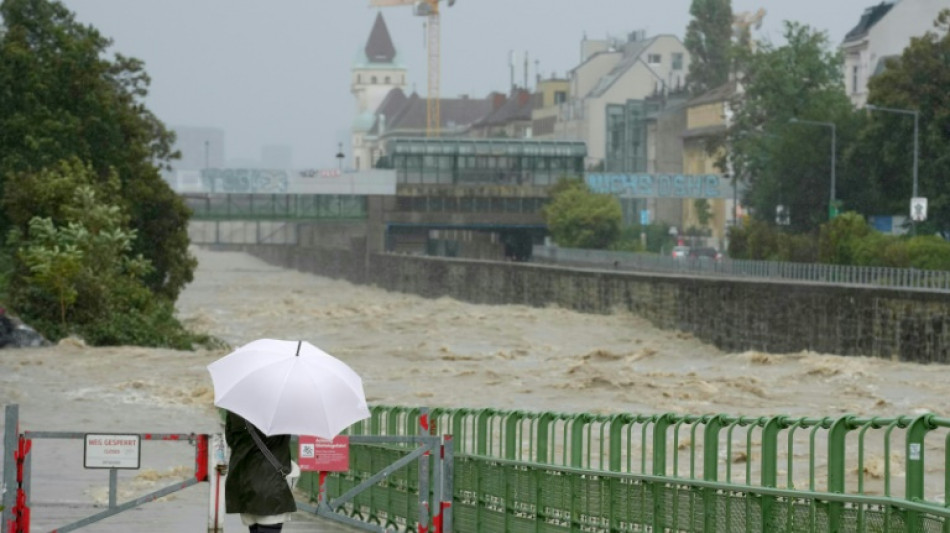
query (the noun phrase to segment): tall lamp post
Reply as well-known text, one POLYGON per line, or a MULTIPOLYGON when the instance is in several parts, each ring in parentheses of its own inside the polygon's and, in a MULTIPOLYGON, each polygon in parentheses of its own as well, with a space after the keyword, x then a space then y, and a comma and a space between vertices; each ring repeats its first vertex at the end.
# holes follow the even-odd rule
POLYGON ((836 211, 836 147, 836 123, 805 120, 791 117, 790 122, 826 127, 830 127, 832 132, 831 153, 831 179, 830 190, 829 213, 829 219, 833 218, 836 211))
MULTIPOLYGON (((914 143, 913 166, 913 177, 912 198, 918 198, 918 177, 919 155, 919 110, 900 109, 885 107, 870 104, 866 104, 867 109, 873 111, 878 111, 889 112, 898 114, 911 115, 914 117, 914 143)), ((916 233, 916 225, 912 218, 912 224, 913 232, 916 233)))

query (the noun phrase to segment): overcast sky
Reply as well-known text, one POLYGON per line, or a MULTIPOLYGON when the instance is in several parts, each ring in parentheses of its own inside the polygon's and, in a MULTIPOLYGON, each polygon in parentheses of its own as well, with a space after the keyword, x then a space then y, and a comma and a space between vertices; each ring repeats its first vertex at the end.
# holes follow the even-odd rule
MULTIPOLYGON (((169 126, 219 127, 225 131, 227 159, 259 159, 262 145, 291 145, 296 167, 336 167, 337 142, 349 143, 348 132, 355 113, 355 101, 349 91, 349 72, 356 53, 364 46, 377 12, 366 0, 64 0, 80 21, 94 26, 114 41, 112 51, 143 59, 153 84, 146 105, 169 126)), ((649 36, 666 32, 682 38, 689 20, 689 0, 458 0, 452 8, 442 8, 442 97, 466 94, 479 98, 494 90, 506 91, 510 84, 509 50, 529 54, 531 81, 535 76, 535 59, 543 75, 563 74, 578 64, 581 37, 623 36, 634 30, 646 30, 649 36)), ((835 47, 858 21, 864 9, 879 0, 732 0, 735 13, 765 8, 768 13, 759 34, 781 43, 782 20, 795 20, 826 31, 835 47)), ((409 69, 409 82, 424 95, 427 84, 423 21, 408 6, 382 9, 397 50, 409 69)))

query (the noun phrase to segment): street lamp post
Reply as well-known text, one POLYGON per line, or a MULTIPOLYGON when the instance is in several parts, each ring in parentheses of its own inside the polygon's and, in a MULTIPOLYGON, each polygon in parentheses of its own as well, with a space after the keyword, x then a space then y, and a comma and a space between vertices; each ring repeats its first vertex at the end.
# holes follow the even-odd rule
MULTIPOLYGON (((919 110, 900 109, 885 107, 870 104, 866 104, 867 110, 888 112, 907 115, 912 115, 914 118, 914 143, 913 166, 913 175, 912 198, 918 198, 918 178, 919 156, 919 110)), ((916 234, 916 226, 913 217, 911 220, 913 231, 916 234)))
POLYGON ((827 127, 831 128, 832 135, 831 150, 831 175, 830 192, 829 215, 829 219, 832 219, 835 212, 836 198, 836 124, 831 122, 825 122, 805 120, 796 118, 791 118, 790 123, 799 123, 827 127))

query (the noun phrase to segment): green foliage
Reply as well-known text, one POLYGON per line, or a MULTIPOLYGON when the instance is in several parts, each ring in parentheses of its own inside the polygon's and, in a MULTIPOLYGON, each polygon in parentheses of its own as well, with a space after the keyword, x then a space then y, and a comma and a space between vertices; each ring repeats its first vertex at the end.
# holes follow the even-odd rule
POLYGON ((935 22, 936 31, 913 39, 900 57, 887 63, 887 68, 869 81, 869 104, 901 110, 905 112, 867 111, 860 135, 847 158, 847 171, 850 181, 860 181, 868 192, 862 199, 864 204, 859 207, 867 214, 904 215, 909 213, 910 199, 913 191, 914 123, 913 111, 919 112, 919 162, 918 195, 928 198, 928 220, 918 226, 918 234, 940 232, 950 237, 950 189, 945 185, 950 172, 950 91, 946 91, 950 83, 950 10, 944 10, 935 22))
MULTIPOLYGON (((777 205, 788 206, 790 214, 789 230, 795 233, 811 233, 827 220, 830 191, 832 128, 807 124, 791 124, 791 118, 836 124, 838 152, 849 143, 857 129, 850 102, 843 90, 840 55, 832 51, 825 33, 794 23, 786 23, 785 38, 787 44, 779 47, 766 43, 750 54, 741 79, 746 92, 735 103, 734 123, 728 134, 728 142, 732 149, 732 167, 736 176, 749 186, 743 199, 758 220, 773 224, 777 205)), ((848 198, 840 189, 835 197, 848 198)))
POLYGON ((592 193, 581 180, 561 180, 551 188, 551 202, 544 207, 543 216, 554 240, 559 246, 575 248, 604 249, 616 241, 620 234, 622 211, 618 200, 613 196, 592 193))
POLYGON ((874 230, 859 213, 847 212, 821 226, 817 236, 809 234, 788 234, 760 221, 747 219, 740 227, 729 228, 730 256, 736 259, 768 260, 862 266, 872 266, 898 268, 914 268, 934 270, 950 270, 950 242, 934 236, 908 238, 883 234, 874 230))
POLYGON ((950 271, 950 243, 938 237, 932 236, 920 236, 910 239, 907 243, 908 254, 910 257, 911 266, 918 269, 939 270, 950 271))
POLYGON ((694 200, 694 206, 697 216, 697 218, 701 226, 707 227, 714 218, 709 201, 704 198, 699 198, 694 200))
POLYGON ((817 256, 817 243, 812 235, 804 234, 791 234, 780 230, 762 221, 746 218, 740 226, 729 228, 729 257, 736 259, 765 260, 775 261, 806 262, 816 262, 817 256))
MULTIPOLYGON (((133 252, 142 254, 153 266, 145 279, 148 289, 173 301, 192 277, 196 262, 188 252, 187 224, 189 213, 182 200, 174 194, 160 177, 158 169, 178 155, 172 152, 173 134, 143 105, 150 81, 140 60, 123 56, 105 57, 111 43, 94 28, 79 23, 61 2, 49 0, 3 0, 0 13, 7 31, 0 33, 0 84, 4 96, 0 101, 0 183, 18 180, 22 175, 33 175, 74 157, 90 166, 99 182, 117 180, 116 190, 96 189, 99 197, 122 208, 138 237, 133 244, 133 252)), ((33 211, 30 203, 8 202, 0 220, 0 232, 15 226, 24 231, 32 216, 58 218, 56 202, 71 191, 64 189, 48 191, 47 212, 33 211)))
POLYGON ((732 59, 732 34, 733 14, 730 0, 692 0, 690 11, 692 18, 688 25, 684 41, 684 45, 690 54, 691 61, 687 79, 687 86, 691 94, 698 95, 721 86, 728 81, 732 59))
POLYGON ((635 225, 623 227, 617 241, 610 245, 609 249, 617 251, 661 253, 675 244, 675 240, 669 235, 670 225, 659 223, 647 225, 635 225), (642 234, 645 238, 645 246, 641 239, 642 234))
POLYGON ((822 226, 819 236, 819 261, 828 264, 851 265, 856 264, 856 252, 859 242, 870 234, 873 230, 859 213, 849 212, 839 216, 822 226))
POLYGON ((100 182, 93 169, 74 159, 35 174, 20 173, 19 188, 7 181, 4 206, 32 197, 34 210, 47 216, 33 216, 22 229, 18 209, 10 209, 18 223, 9 233, 8 242, 16 251, 6 298, 20 316, 48 338, 55 341, 69 334, 79 334, 90 344, 132 344, 186 348, 202 339, 186 332, 173 316, 174 307, 170 300, 152 292, 145 284, 145 278, 152 269, 151 263, 140 254, 134 254, 135 230, 128 227, 129 218, 120 207, 100 198, 98 193, 117 187, 116 179, 100 182))

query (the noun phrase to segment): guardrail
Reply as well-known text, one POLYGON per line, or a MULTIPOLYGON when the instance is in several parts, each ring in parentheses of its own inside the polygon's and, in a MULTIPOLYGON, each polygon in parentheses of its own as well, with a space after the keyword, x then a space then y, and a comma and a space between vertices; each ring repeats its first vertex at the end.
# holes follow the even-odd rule
POLYGON ((367 215, 366 197, 362 195, 272 194, 215 193, 184 193, 182 196, 186 204, 192 211, 192 220, 292 220, 299 219, 316 220, 365 219, 367 215))
MULTIPOLYGON (((928 414, 912 417, 755 417, 714 414, 608 415, 463 408, 430 410, 430 432, 451 433, 455 447, 453 504, 455 531, 497 531, 837 531, 950 531, 950 480, 947 476, 950 420, 928 414)), ((375 406, 371 418, 351 428, 354 434, 402 434, 413 431, 415 408, 375 406)), ((355 450, 350 464, 358 464, 361 451, 355 450)), ((377 498, 392 498, 395 492, 377 494, 377 498)))
POLYGON ((743 277, 793 280, 817 283, 861 285, 950 292, 950 271, 928 270, 786 262, 699 258, 674 258, 670 256, 640 253, 562 248, 553 246, 533 246, 533 261, 595 268, 629 270, 665 273, 686 273, 713 276, 743 277))

